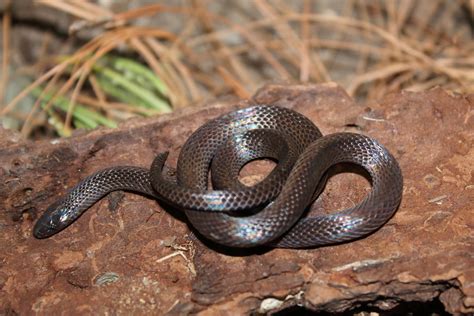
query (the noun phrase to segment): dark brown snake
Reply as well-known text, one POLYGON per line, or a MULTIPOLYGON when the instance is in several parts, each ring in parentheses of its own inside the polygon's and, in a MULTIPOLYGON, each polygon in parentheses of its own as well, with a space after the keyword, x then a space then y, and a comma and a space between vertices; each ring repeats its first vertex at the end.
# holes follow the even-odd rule
POLYGON ((251 247, 261 245, 291 248, 313 247, 343 242, 364 236, 378 229, 393 215, 401 201, 403 183, 401 171, 394 157, 378 142, 366 136, 352 133, 338 133, 322 136, 317 127, 308 119, 295 111, 274 106, 257 105, 227 114, 211 121, 202 126, 191 135, 182 148, 178 160, 175 180, 161 172, 168 153, 159 154, 154 160, 150 170, 138 167, 124 166, 107 168, 88 177, 72 188, 67 195, 49 207, 35 225, 34 236, 38 238, 48 237, 67 227, 92 205, 111 191, 122 190, 145 194, 174 206, 184 211, 191 225, 207 238, 224 245, 234 247, 251 247), (371 190, 362 202, 355 206, 332 214, 309 217, 302 216, 307 208, 321 192, 325 182, 325 172, 332 166, 339 163, 351 163, 364 167, 371 179, 371 190), (239 172, 245 164, 259 158, 271 158, 279 163, 264 180, 251 187, 245 186, 238 180, 239 172), (211 173, 213 190, 208 188, 208 174, 211 173))

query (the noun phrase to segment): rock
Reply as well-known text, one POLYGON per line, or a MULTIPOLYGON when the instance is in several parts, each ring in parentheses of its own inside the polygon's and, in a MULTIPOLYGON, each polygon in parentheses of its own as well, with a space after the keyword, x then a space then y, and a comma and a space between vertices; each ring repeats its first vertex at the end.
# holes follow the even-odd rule
MULTIPOLYGON (((449 313, 474 313, 474 262, 473 171, 474 95, 452 95, 440 89, 417 93, 405 92, 388 95, 382 100, 365 105, 357 104, 336 84, 299 86, 266 85, 251 100, 238 102, 218 102, 202 107, 191 107, 162 117, 127 121, 117 129, 99 129, 86 134, 53 141, 26 142, 1 129, 0 173, 2 184, 0 191, 0 299, 1 313, 125 313, 216 314, 231 310, 236 314, 273 313, 297 305, 313 311, 342 312, 362 305, 380 310, 397 308, 408 302, 441 302, 449 313), (403 171, 405 183, 403 201, 396 215, 382 228, 368 237, 351 243, 308 250, 264 249, 240 250, 222 248, 193 236, 180 213, 162 209, 157 202, 144 197, 127 193, 117 200, 102 199, 69 228, 49 239, 37 240, 30 235, 34 222, 46 207, 85 176, 110 165, 136 165, 148 167, 157 152, 170 151, 168 163, 174 164, 182 144, 193 131, 211 118, 254 103, 269 103, 292 108, 311 118, 324 134, 340 131, 351 131, 370 135, 385 145, 398 160, 403 171)), ((322 197, 314 204, 329 212, 357 203, 366 193, 368 183, 357 174, 337 173, 330 181, 322 197)), ((258 175, 266 166, 255 164, 247 172, 258 175)))

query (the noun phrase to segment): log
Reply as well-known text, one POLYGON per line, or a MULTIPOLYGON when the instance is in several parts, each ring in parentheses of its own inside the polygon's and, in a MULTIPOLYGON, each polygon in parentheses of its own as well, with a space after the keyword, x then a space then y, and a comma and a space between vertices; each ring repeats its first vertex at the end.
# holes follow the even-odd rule
MULTIPOLYGON (((474 95, 457 95, 438 89, 422 92, 399 92, 368 104, 357 104, 335 83, 318 85, 266 85, 248 101, 218 101, 202 106, 190 107, 162 117, 128 120, 115 129, 101 128, 88 133, 80 132, 67 139, 36 141, 22 140, 15 132, 0 130, 0 230, 0 313, 80 314, 89 313, 180 314, 199 313, 203 315, 272 313, 300 310, 338 312, 355 310, 380 311, 413 306, 410 302, 437 304, 453 315, 474 313, 474 238, 473 233, 474 95), (396 215, 382 228, 366 238, 335 246, 301 250, 259 248, 247 250, 229 249, 215 245, 192 234, 180 211, 163 208, 156 201, 130 193, 114 193, 97 203, 69 228, 49 239, 39 240, 32 237, 32 227, 45 208, 81 179, 97 170, 114 165, 135 165, 148 167, 156 153, 170 151, 169 164, 174 165, 181 146, 193 131, 211 118, 256 103, 268 103, 291 108, 309 117, 325 134, 343 131, 363 133, 375 138, 385 145, 399 161, 404 177, 403 201, 396 215)), ((358 203, 366 193, 369 185, 360 175, 335 171, 323 193, 312 208, 329 212, 358 203)), ((242 177, 253 179, 269 167, 263 163, 251 165, 242 177)))

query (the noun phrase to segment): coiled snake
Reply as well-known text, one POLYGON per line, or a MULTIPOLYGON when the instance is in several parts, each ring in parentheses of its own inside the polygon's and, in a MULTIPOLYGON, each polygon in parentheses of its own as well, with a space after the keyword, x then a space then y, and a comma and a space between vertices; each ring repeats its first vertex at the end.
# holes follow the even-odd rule
POLYGON ((382 226, 393 214, 401 201, 403 182, 400 168, 393 156, 378 142, 366 136, 353 133, 338 133, 322 136, 317 127, 307 118, 292 110, 275 106, 257 105, 230 113, 215 119, 203 125, 192 134, 183 146, 178 159, 175 180, 161 172, 168 153, 159 154, 154 160, 150 169, 130 166, 111 167, 89 176, 69 191, 63 198, 51 205, 37 222, 33 232, 36 238, 49 237, 68 226, 93 204, 111 191, 122 190, 137 192, 156 198, 183 210, 192 226, 207 238, 224 245, 234 247, 251 247, 261 245, 292 248, 313 247, 342 242, 365 236, 382 226), (305 210, 320 193, 325 183, 325 173, 331 166, 342 162, 353 163, 364 168, 370 176, 372 188, 363 201, 355 206, 332 214, 304 217, 305 210), (237 178, 241 169, 246 163, 259 158, 268 158, 278 161, 277 165, 265 179, 251 187, 243 185, 237 178), (208 188, 209 171, 212 178, 212 190, 208 188))

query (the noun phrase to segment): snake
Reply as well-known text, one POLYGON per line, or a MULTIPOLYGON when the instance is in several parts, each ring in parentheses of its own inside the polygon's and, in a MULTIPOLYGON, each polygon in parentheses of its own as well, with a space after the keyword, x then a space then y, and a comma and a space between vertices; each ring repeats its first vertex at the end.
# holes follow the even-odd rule
POLYGON ((310 248, 342 243, 365 237, 382 227, 394 214, 401 203, 403 187, 403 178, 399 164, 392 154, 375 139, 359 133, 343 132, 323 135, 312 121, 295 110, 269 104, 257 104, 225 114, 209 121, 194 131, 181 148, 175 169, 166 165, 168 151, 157 154, 149 168, 133 166, 117 166, 105 168, 85 178, 55 202, 50 205, 34 225, 33 235, 40 239, 52 236, 71 224, 93 205, 109 193, 118 190, 138 193, 155 199, 184 213, 190 225, 204 238, 228 247, 246 248, 260 246, 280 248, 310 248), (324 189, 329 168, 342 163, 353 164, 363 168, 368 176, 371 188, 362 201, 352 207, 332 212, 317 211, 311 216, 308 210, 324 189), (244 165, 259 159, 268 159, 275 162, 275 166, 263 180, 251 186, 244 184, 238 177, 244 165))

